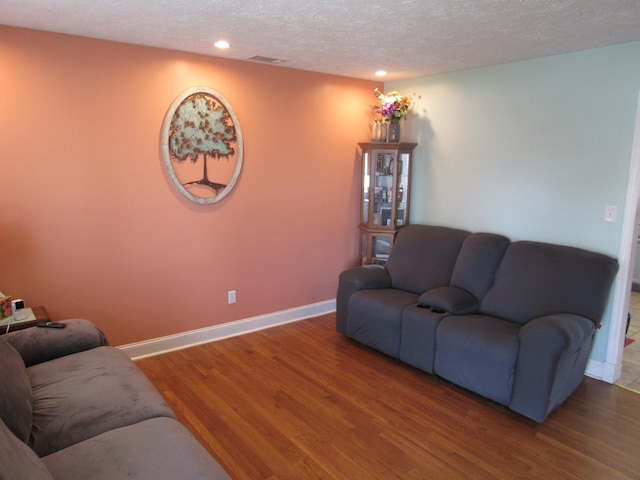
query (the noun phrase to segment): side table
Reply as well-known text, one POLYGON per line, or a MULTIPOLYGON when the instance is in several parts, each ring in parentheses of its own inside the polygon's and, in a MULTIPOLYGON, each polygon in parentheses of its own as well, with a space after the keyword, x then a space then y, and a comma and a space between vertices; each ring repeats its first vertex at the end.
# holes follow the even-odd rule
POLYGON ((6 333, 34 326, 39 322, 46 321, 50 321, 50 318, 44 306, 37 306, 29 308, 32 310, 33 315, 28 318, 28 319, 20 321, 12 321, 9 323, 9 328, 7 328, 6 317, 0 324, 0 335, 4 335, 6 333))

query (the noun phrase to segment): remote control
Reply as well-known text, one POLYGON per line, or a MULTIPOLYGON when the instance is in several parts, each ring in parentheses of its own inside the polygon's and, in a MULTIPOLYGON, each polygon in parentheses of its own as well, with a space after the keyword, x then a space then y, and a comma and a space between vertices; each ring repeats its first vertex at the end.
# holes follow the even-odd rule
POLYGON ((66 324, 60 323, 55 323, 51 321, 42 321, 44 322, 39 322, 36 324, 38 327, 47 328, 58 328, 58 329, 67 327, 66 326, 66 324))

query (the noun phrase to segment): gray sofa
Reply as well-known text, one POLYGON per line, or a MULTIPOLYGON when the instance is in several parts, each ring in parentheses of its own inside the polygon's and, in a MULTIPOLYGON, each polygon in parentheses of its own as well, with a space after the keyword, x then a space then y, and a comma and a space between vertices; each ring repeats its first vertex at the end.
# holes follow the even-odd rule
POLYGON ((31 328, 9 333, 0 338, 0 479, 51 480, 113 480, 131 478, 142 480, 177 479, 229 479, 228 475, 176 418, 157 390, 128 357, 120 351, 108 346, 106 338, 91 322, 77 319, 65 321, 65 329, 31 328))
POLYGON ((488 233, 477 233, 439 226, 409 225, 400 230, 387 263, 350 268, 340 274, 337 296, 336 330, 366 345, 499 403, 540 423, 571 394, 583 379, 596 331, 608 302, 612 284, 618 269, 617 261, 607 256, 573 247, 526 241, 512 242, 504 236, 488 233))

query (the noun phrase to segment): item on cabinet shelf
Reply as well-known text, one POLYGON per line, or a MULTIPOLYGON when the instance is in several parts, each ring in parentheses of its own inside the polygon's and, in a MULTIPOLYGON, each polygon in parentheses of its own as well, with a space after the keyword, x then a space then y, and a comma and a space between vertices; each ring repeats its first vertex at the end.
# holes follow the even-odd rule
POLYGON ((381 209, 382 219, 382 225, 385 226, 390 226, 391 224, 391 208, 383 208, 381 209))
POLYGON ((371 139, 372 142, 386 142, 387 134, 387 128, 388 122, 382 119, 375 119, 372 124, 372 128, 371 139))
POLYGON ((381 142, 385 142, 387 141, 388 127, 388 122, 381 120, 380 123, 380 133, 378 141, 381 142))
POLYGON ((408 97, 402 95, 395 91, 390 92, 386 94, 382 92, 376 87, 373 94, 378 98, 379 105, 374 106, 374 111, 378 112, 386 119, 398 119, 405 118, 411 105, 412 100, 408 97))
POLYGON ((397 199, 398 203, 401 203, 403 201, 404 195, 404 190, 402 184, 401 184, 398 189, 397 194, 397 199))
POLYGON ((393 118, 389 122, 388 127, 387 142, 400 142, 400 123, 399 119, 393 118))
POLYGON ((408 111, 411 106, 412 100, 396 91, 385 93, 376 88, 373 93, 377 97, 379 104, 373 107, 375 112, 379 112, 383 118, 386 131, 384 137, 381 141, 390 142, 400 142, 400 119, 406 118, 408 111))

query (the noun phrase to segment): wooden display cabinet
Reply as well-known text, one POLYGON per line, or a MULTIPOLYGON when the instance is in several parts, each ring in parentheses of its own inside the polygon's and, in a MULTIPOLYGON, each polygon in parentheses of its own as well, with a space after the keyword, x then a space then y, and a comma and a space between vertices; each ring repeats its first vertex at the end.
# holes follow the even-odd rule
POLYGON ((360 229, 360 255, 362 264, 385 264, 389 255, 397 231, 409 222, 410 186, 412 156, 416 143, 362 143, 358 144, 363 167, 362 174, 360 229))

